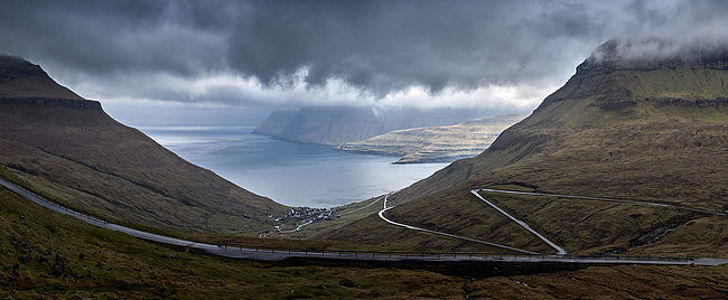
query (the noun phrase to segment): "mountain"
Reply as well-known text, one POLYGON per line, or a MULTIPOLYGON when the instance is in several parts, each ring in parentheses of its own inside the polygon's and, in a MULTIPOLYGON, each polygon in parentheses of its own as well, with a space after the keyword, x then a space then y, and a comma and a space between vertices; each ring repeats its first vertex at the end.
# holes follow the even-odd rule
POLYGON ((344 143, 359 141, 395 130, 429 126, 449 125, 483 116, 488 113, 477 109, 452 109, 446 108, 438 109, 394 108, 383 110, 377 110, 371 107, 327 106, 311 106, 293 110, 275 111, 255 129, 254 133, 269 135, 276 138, 290 141, 312 143, 336 146, 344 143))
MULTIPOLYGON (((507 226, 508 220, 493 218, 493 211, 468 192, 474 188, 489 187, 574 195, 644 200, 721 212, 728 211, 728 108, 728 52, 718 49, 708 52, 698 50, 669 56, 635 57, 620 52, 625 41, 614 40, 604 44, 579 66, 565 85, 549 96, 530 116, 501 133, 488 149, 476 157, 458 161, 390 197, 390 218, 417 226, 528 248, 533 239, 518 239, 522 234, 507 226)), ((724 218, 653 207, 541 197, 488 195, 492 199, 568 250, 577 253, 610 252, 713 255, 728 254, 728 244, 715 233, 728 231, 728 222, 724 218), (647 243, 640 242, 651 235, 659 237, 647 243)), ((321 236, 336 239, 355 237, 360 241, 383 243, 377 231, 389 230, 375 215, 321 236)))
MULTIPOLYGON (((660 199, 721 210, 726 201, 723 173, 718 171, 725 165, 719 158, 728 154, 728 134, 723 134, 728 118, 728 52, 695 58, 631 59, 621 57, 617 51, 619 41, 613 40, 601 46, 584 62, 578 66, 576 74, 561 88, 546 98, 532 115, 503 132, 487 151, 475 158, 458 162, 420 184, 435 184, 441 188, 464 182, 489 184, 518 181, 553 191, 588 194, 608 194, 615 196, 660 199)), ((427 194, 424 189, 413 187, 408 195, 427 194)))
POLYGON ((449 161, 476 156, 488 147, 502 131, 524 118, 518 115, 496 115, 467 121, 453 125, 413 128, 393 131, 361 141, 342 144, 337 149, 348 151, 364 152, 400 156, 400 160, 395 163, 415 163, 449 161))
POLYGON ((272 222, 268 215, 285 213, 286 207, 238 187, 210 171, 191 164, 161 146, 139 131, 116 122, 104 112, 99 102, 86 100, 52 80, 40 67, 18 57, 0 56, 0 163, 27 185, 39 190, 74 208, 119 221, 149 226, 189 230, 199 230, 251 235, 268 229, 272 222))

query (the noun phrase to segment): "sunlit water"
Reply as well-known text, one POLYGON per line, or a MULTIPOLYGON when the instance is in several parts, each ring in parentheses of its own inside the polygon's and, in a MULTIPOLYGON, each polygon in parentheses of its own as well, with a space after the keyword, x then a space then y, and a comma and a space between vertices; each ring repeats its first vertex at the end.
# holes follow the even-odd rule
POLYGON ((428 176, 447 165, 443 163, 396 165, 391 163, 398 158, 383 156, 337 151, 325 146, 287 142, 273 139, 266 136, 251 134, 253 127, 148 127, 140 129, 158 142, 182 157, 196 164, 209 169, 240 186, 261 195, 269 197, 278 202, 291 206, 330 207, 366 199, 405 187, 428 176))

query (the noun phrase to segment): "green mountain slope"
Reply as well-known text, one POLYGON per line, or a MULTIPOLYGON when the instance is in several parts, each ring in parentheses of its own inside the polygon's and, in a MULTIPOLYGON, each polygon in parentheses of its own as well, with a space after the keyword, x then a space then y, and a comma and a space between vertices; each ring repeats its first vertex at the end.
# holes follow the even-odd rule
MULTIPOLYGON (((488 228, 478 233, 469 232, 470 224, 442 226, 452 222, 444 217, 465 218, 488 209, 468 192, 475 187, 497 187, 576 195, 649 200, 724 212, 728 207, 728 110, 728 54, 712 53, 691 57, 671 57, 656 59, 635 59, 622 57, 617 51, 616 40, 605 44, 577 68, 576 74, 561 88, 545 99, 532 115, 503 132, 487 150, 475 158, 457 161, 432 176, 401 191, 391 198, 394 208, 387 213, 396 220, 452 233, 475 234, 494 242, 507 243, 520 240, 511 232, 484 218, 472 222, 488 228)), ((502 204, 508 210, 571 251, 590 252, 625 251, 635 253, 726 255, 726 242, 711 233, 726 231, 725 218, 699 216, 625 205, 609 205, 530 197, 509 197, 490 195, 493 200, 502 204), (636 240, 661 229, 672 228, 659 240, 641 246, 636 240)), ((373 217, 323 235, 328 238, 343 239, 362 227, 372 232, 373 223, 385 226, 373 217)), ((372 238, 373 243, 383 242, 372 238)))
POLYGON ((198 253, 188 253, 182 249, 170 248, 92 226, 67 216, 54 213, 14 194, 0 187, 0 284, 0 299, 157 299, 169 297, 175 299, 246 299, 319 298, 426 297, 443 298, 458 292, 465 279, 423 270, 399 270, 379 267, 363 268, 348 266, 303 266, 223 259, 198 253))
MULTIPOLYGON (((728 174, 718 171, 727 166, 728 137, 725 130, 728 123, 728 55, 695 60, 667 59, 655 61, 625 60, 613 55, 599 60, 592 56, 579 66, 575 75, 561 88, 544 100, 531 116, 503 132, 487 151, 472 159, 460 161, 402 192, 398 200, 404 202, 435 191, 466 182, 473 186, 513 182, 521 182, 551 191, 588 195, 592 194, 657 199, 718 209, 727 204, 725 180, 728 174)), ((616 42, 612 41, 600 47, 597 53, 610 50, 616 42)))
POLYGON ((209 171, 191 164, 159 145, 137 130, 120 124, 105 114, 98 102, 86 100, 54 82, 41 68, 16 57, 0 57, 0 162, 33 187, 51 195, 70 206, 108 218, 147 226, 253 235, 260 231, 269 230, 272 222, 268 215, 284 213, 284 206, 240 188, 209 171))

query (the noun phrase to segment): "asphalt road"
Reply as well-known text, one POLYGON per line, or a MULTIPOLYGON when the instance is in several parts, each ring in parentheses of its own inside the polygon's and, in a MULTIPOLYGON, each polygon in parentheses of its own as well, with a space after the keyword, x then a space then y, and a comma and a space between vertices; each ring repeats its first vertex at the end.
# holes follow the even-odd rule
POLYGON ((534 196, 543 196, 584 200, 591 200, 609 202, 622 203, 645 206, 658 207, 688 211, 708 215, 720 216, 724 217, 728 216, 724 213, 720 212, 716 212, 700 209, 688 207, 669 204, 646 201, 625 199, 582 196, 555 194, 532 192, 515 191, 484 188, 480 188, 479 191, 507 194, 534 196))
POLYGON ((569 253, 565 250, 548 239, 533 229, 526 223, 514 217, 481 196, 478 191, 482 189, 474 189, 469 191, 478 198, 483 201, 496 210, 534 235, 546 243, 551 247, 556 250, 558 255, 565 255, 569 253))
POLYGON ((407 229, 419 231, 433 234, 445 236, 458 239, 487 245, 503 249, 520 253, 529 254, 539 254, 539 253, 528 251, 526 250, 499 244, 475 239, 467 237, 446 233, 427 229, 409 225, 396 222, 391 220, 387 218, 384 214, 387 210, 394 208, 392 207, 387 207, 388 194, 384 199, 383 208, 378 214, 381 219, 390 224, 406 228, 407 229))
MULTIPOLYGON (((0 185, 35 203, 58 213, 64 214, 98 227, 119 232, 145 240, 158 243, 195 249, 209 254, 228 258, 273 261, 278 261, 291 258, 316 258, 336 260, 385 261, 459 262, 471 261, 476 262, 531 263, 545 262, 554 263, 605 264, 638 264, 661 265, 700 265, 711 266, 723 264, 728 264, 728 260, 711 258, 689 259, 618 257, 601 256, 597 257, 584 257, 560 255, 551 255, 475 254, 452 254, 379 252, 375 253, 370 252, 336 251, 314 252, 260 249, 249 247, 235 247, 195 242, 151 233, 108 222, 61 206, 25 188, 0 177, 0 185)), ((402 224, 394 223, 400 226, 409 226, 402 224)), ((382 217, 382 213, 386 208, 379 212, 382 217)))

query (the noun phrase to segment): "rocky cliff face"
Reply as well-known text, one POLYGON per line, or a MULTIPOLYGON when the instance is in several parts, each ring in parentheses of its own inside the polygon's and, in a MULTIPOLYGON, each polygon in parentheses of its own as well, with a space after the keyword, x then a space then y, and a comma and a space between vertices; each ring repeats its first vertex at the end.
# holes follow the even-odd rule
POLYGON ((472 157, 485 150, 501 132, 523 118, 523 116, 513 115, 497 115, 468 121, 453 125, 413 128, 393 131, 361 141, 342 144, 338 149, 348 151, 364 152, 400 156, 398 163, 409 163, 440 162, 472 157))
POLYGON ((405 109, 399 108, 382 111, 376 111, 369 107, 340 107, 304 107, 297 111, 280 111, 274 112, 262 123, 255 129, 255 133, 263 134, 290 141, 334 145, 363 140, 394 130, 404 129, 417 127, 455 124, 464 120, 476 118, 485 114, 482 110, 458 109, 437 109, 433 110, 405 109))
MULTIPOLYGON (((80 96, 53 81, 38 65, 31 64, 19 57, 0 55, 0 99, 28 99, 30 98, 80 100, 84 100, 80 96)), ((79 103, 78 101, 73 103, 79 103)))
POLYGON ((589 105, 606 109, 628 108, 640 102, 646 101, 658 103, 663 102, 667 99, 679 99, 696 103, 725 98, 727 88, 723 82, 725 71, 728 71, 728 51, 721 49, 714 49, 709 52, 699 48, 683 50, 679 52, 649 55, 645 54, 632 54, 622 48, 633 46, 640 41, 625 41, 611 40, 599 47, 593 54, 577 67, 575 75, 562 87, 544 100, 539 108, 544 108, 561 101, 577 99, 594 101, 589 105))
POLYGON ((17 57, 0 57, 0 168, 8 168, 13 175, 27 184, 48 194, 74 208, 119 221, 165 228, 251 234, 270 229, 270 214, 284 213, 286 208, 268 199, 251 193, 227 181, 208 170, 197 167, 159 145, 139 131, 122 125, 106 115, 98 102, 86 100, 56 83, 39 67, 17 57))
POLYGON ((282 110, 280 111, 274 111, 261 123, 255 128, 254 133, 259 134, 275 136, 280 134, 283 132, 289 127, 299 111, 293 110, 290 111, 286 110, 282 110))

